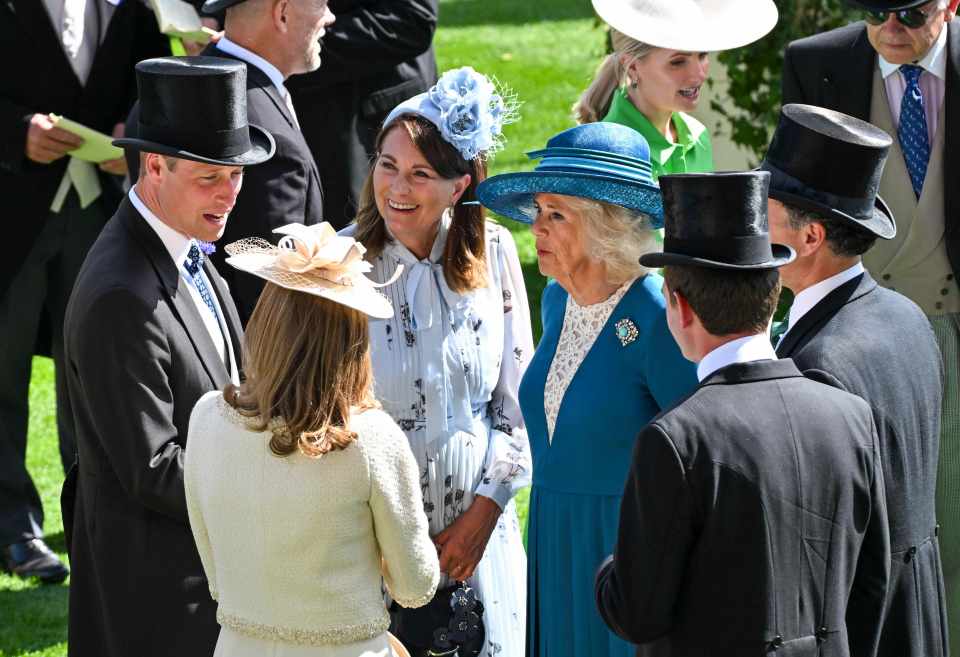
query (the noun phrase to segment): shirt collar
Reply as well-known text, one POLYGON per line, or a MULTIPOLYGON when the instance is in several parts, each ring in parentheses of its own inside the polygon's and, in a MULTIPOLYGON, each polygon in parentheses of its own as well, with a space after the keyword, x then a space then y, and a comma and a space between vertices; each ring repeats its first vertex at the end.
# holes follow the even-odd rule
POLYGON ((135 208, 160 238, 178 270, 182 268, 186 260, 190 248, 193 242, 190 238, 175 230, 158 218, 143 202, 136 193, 136 186, 132 186, 127 195, 135 208))
POLYGON ((604 120, 623 124, 634 128, 645 138, 653 151, 658 152, 667 151, 669 156, 673 149, 679 146, 685 152, 694 146, 698 136, 693 135, 682 113, 673 112, 672 119, 678 143, 670 142, 660 131, 656 129, 646 116, 636 108, 629 98, 625 89, 621 87, 614 94, 610 109, 604 120))
POLYGON ((764 360, 777 360, 776 354, 766 333, 762 333, 733 340, 722 345, 707 354, 699 363, 697 369, 697 375, 700 382, 704 380, 715 372, 731 364, 742 363, 764 360))
POLYGON ((284 85, 284 78, 282 74, 275 66, 265 59, 253 52, 233 42, 224 35, 216 44, 217 48, 222 51, 255 66, 266 74, 280 93, 282 97, 286 97, 287 91, 284 85))
POLYGON ((428 257, 422 261, 418 258, 397 239, 392 234, 385 223, 386 231, 390 239, 383 251, 392 253, 397 259, 408 264, 419 262, 429 262, 433 264, 441 264, 447 237, 452 220, 450 210, 445 210, 441 216, 438 227, 438 231, 428 257))
MULTIPOLYGON (((926 71, 932 74, 941 80, 946 80, 946 64, 947 26, 945 25, 938 38, 930 49, 922 59, 914 63, 926 71)), ((881 74, 884 79, 888 77, 899 70, 900 66, 886 61, 883 57, 878 55, 878 61, 881 74)))
POLYGON ((827 278, 805 289, 796 295, 789 312, 788 332, 799 322, 801 318, 811 310, 831 292, 842 285, 864 273, 864 268, 861 262, 857 263, 846 270, 827 278))

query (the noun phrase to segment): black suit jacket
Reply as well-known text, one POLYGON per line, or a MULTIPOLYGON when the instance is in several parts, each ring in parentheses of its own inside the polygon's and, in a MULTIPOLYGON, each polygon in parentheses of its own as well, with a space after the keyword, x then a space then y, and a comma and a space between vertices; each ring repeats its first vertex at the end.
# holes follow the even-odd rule
MULTIPOLYGON (((68 396, 78 448, 76 505, 72 520, 69 655, 87 657, 210 657, 219 632, 212 600, 189 525, 183 481, 183 463, 189 416, 196 401, 206 392, 224 387, 230 379, 183 280, 159 237, 126 198, 92 248, 79 275, 68 309, 65 323, 68 396)), ((235 353, 240 356, 241 326, 227 289, 209 260, 204 268, 223 309, 235 353)))
POLYGON ((354 220, 360 190, 369 171, 375 136, 387 114, 399 103, 429 88, 437 80, 437 67, 432 42, 438 19, 438 0, 330 0, 329 6, 337 19, 323 38, 322 66, 314 72, 290 77, 287 85, 293 95, 302 128, 320 170, 325 190, 327 220, 339 229, 354 220))
POLYGON ((879 655, 887 657, 939 657, 946 654, 946 611, 938 542, 935 533, 935 494, 939 446, 943 370, 940 353, 929 323, 920 309, 906 297, 877 285, 867 272, 832 291, 790 328, 776 350, 779 357, 792 358, 801 370, 824 370, 836 378, 842 388, 865 399, 871 405, 878 432, 884 476, 891 540, 891 583, 879 655))
MULTIPOLYGON (((42 229, 55 193, 66 169, 68 157, 48 165, 32 162, 25 157, 25 147, 29 118, 35 113, 57 113, 110 135, 115 124, 123 121, 136 95, 135 63, 145 58, 170 53, 167 41, 158 31, 155 16, 140 0, 125 0, 116 8, 104 38, 99 47, 86 85, 81 86, 67 59, 42 0, 0 0, 0 59, 4 64, 0 79, 0 198, 4 198, 5 214, 16 219, 6 222, 6 238, 19 246, 0 261, 0 296, 6 290, 42 229)), ((121 197, 119 179, 100 173, 104 216, 112 215, 121 197)))
MULTIPOLYGON (((810 104, 836 110, 869 122, 874 70, 878 56, 868 40, 865 24, 857 23, 790 43, 786 48, 782 76, 782 102, 810 104)), ((955 115, 960 116, 960 22, 952 21, 947 24, 947 74, 944 107, 946 114, 945 130, 944 173, 949 176, 960 168, 960 121, 948 118, 955 115)), ((960 277, 960 188, 948 180, 944 186, 944 214, 946 221, 945 239, 948 256, 954 273, 960 277)))
POLYGON ((598 572, 596 593, 600 613, 614 632, 639 645, 638 655, 664 657, 759 657, 770 654, 792 657, 841 657, 874 654, 888 580, 889 540, 876 433, 869 406, 860 398, 804 377, 790 359, 730 365, 712 374, 688 397, 653 420, 638 437, 621 507, 619 535, 613 558, 598 572), (848 612, 873 623, 846 624, 848 612))

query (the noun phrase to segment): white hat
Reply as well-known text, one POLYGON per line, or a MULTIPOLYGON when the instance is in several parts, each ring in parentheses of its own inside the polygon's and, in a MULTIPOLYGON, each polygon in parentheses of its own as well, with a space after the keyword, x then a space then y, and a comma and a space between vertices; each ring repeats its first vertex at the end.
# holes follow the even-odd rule
POLYGON ((760 39, 775 27, 778 17, 777 7, 772 0, 591 0, 596 13, 614 29, 638 41, 652 46, 690 52, 719 51, 742 47, 760 39))
POLYGON ((338 235, 329 223, 323 222, 311 226, 295 223, 276 228, 273 232, 285 235, 276 246, 260 238, 246 238, 227 245, 224 250, 231 256, 225 260, 231 266, 269 281, 284 288, 323 297, 355 309, 375 318, 385 319, 393 316, 394 310, 389 300, 376 289, 391 284, 400 274, 403 266, 399 266, 389 281, 379 284, 363 275, 372 269, 372 265, 362 259, 366 249, 351 237, 338 235))

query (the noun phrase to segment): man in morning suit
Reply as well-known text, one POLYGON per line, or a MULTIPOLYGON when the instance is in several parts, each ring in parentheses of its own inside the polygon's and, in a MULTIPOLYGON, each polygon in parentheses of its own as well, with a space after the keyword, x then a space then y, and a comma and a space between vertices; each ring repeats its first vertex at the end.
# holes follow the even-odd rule
POLYGON ((793 42, 786 50, 783 71, 783 103, 807 103, 839 111, 874 124, 894 139, 878 190, 896 218, 898 230, 894 239, 880 241, 863 256, 863 265, 880 285, 898 291, 916 303, 930 320, 945 363, 936 505, 953 654, 960 654, 960 286, 960 188, 953 177, 960 166, 960 23, 953 19, 958 0, 859 0, 859 5, 867 9, 866 21, 793 42))
POLYGON ((141 150, 139 178, 90 251, 71 297, 65 322, 68 392, 78 443, 77 478, 68 478, 63 494, 65 525, 73 528, 67 540, 73 569, 69 605, 68 654, 79 657, 210 657, 220 629, 189 524, 184 492, 183 467, 189 416, 196 401, 205 393, 240 380, 241 326, 227 287, 202 251, 200 242, 213 242, 222 234, 241 187, 245 167, 267 161, 275 150, 271 134, 246 122, 246 67, 237 62, 205 57, 147 59, 136 66, 140 96, 138 138, 117 139, 116 144, 141 150), (67 502, 75 496, 75 510, 67 502))
POLYGON ((22 577, 36 577, 45 582, 61 582, 69 573, 43 541, 43 507, 25 463, 28 419, 28 394, 33 353, 54 356, 57 402, 57 425, 62 463, 66 471, 75 459, 75 442, 66 419, 62 324, 67 301, 85 255, 121 198, 120 177, 126 172, 122 160, 112 160, 98 166, 67 155, 82 142, 79 138, 54 126, 47 115, 53 112, 108 134, 117 131, 136 96, 134 65, 139 60, 165 52, 165 39, 159 34, 153 14, 140 1, 73 0, 0 0, 0 59, 4 67, 0 89, 0 197, 4 201, 5 238, 12 246, 0 262, 0 568, 22 577))
POLYGON ((437 81, 437 65, 432 43, 438 20, 438 0, 330 0, 331 9, 338 19, 324 37, 324 65, 311 73, 291 77, 289 85, 302 120, 302 129, 319 168, 324 185, 325 219, 339 229, 354 221, 361 190, 369 172, 375 148, 374 140, 387 114, 403 101, 429 89, 437 81))
POLYGON ((638 436, 624 492, 616 551, 597 574, 596 595, 600 613, 613 631, 639 646, 638 655, 649 657, 756 657, 771 654, 805 657, 875 656, 889 573, 889 540, 877 436, 869 406, 858 397, 805 377, 790 359, 778 360, 766 334, 781 289, 776 269, 795 258, 789 247, 770 243, 767 228, 767 172, 661 176, 665 215, 664 253, 643 255, 644 266, 664 268, 667 322, 685 357, 698 363, 699 387, 651 422, 638 436), (847 609, 856 609, 860 622, 850 624, 847 609))
MULTIPOLYGON (((325 0, 290 2, 286 0, 209 0, 202 7, 207 14, 225 11, 224 35, 218 42, 207 47, 202 54, 241 61, 247 65, 247 109, 249 120, 271 132, 277 144, 276 154, 269 162, 246 173, 243 188, 223 237, 225 243, 253 235, 275 243, 274 228, 296 221, 309 225, 323 221, 324 205, 320 174, 300 129, 299 120, 284 82, 290 75, 314 70, 320 66, 320 39, 334 20, 325 0)), ((243 323, 249 319, 263 288, 262 279, 223 265, 227 255, 218 250, 211 256, 228 283, 243 323)))
POLYGON ((784 285, 795 293, 786 328, 775 349, 779 358, 791 358, 801 370, 823 370, 837 379, 842 388, 865 399, 873 409, 883 467, 891 546, 891 577, 879 654, 885 657, 941 657, 947 654, 946 611, 936 526, 935 497, 942 388, 942 363, 936 340, 925 315, 917 305, 899 293, 878 286, 860 261, 877 239, 890 240, 897 232, 893 215, 876 193, 892 138, 873 125, 835 111, 793 104, 782 107, 779 124, 761 168, 771 173, 769 212, 771 238, 795 249, 797 259, 779 269, 784 285))

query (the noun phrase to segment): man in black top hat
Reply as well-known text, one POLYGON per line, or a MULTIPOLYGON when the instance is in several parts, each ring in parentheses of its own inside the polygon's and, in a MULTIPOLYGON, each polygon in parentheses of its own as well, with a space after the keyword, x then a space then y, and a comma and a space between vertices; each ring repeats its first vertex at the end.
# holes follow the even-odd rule
MULTIPOLYGON (((823 370, 836 377, 844 389, 863 398, 872 406, 883 464, 891 543, 891 578, 879 654, 888 657, 938 657, 946 655, 946 611, 936 525, 935 500, 942 387, 942 362, 933 332, 921 309, 903 295, 878 286, 860 260, 876 239, 891 239, 897 230, 889 208, 876 194, 891 138, 878 127, 840 113, 811 106, 790 104, 782 107, 780 122, 761 169, 771 172, 769 211, 771 238, 796 250, 796 260, 779 268, 784 284, 796 294, 788 319, 788 328, 775 348, 779 357, 792 358, 801 370, 823 370)), ((874 617, 860 618, 858 609, 848 610, 848 624, 874 622, 874 617)))
POLYGON ((621 506, 619 535, 613 557, 600 568, 595 592, 601 615, 614 632, 639 645, 638 655, 680 657, 753 657, 769 654, 816 657, 874 656, 888 579, 889 539, 876 431, 868 404, 855 396, 805 377, 789 359, 777 360, 766 333, 780 290, 777 268, 794 259, 790 248, 768 241, 766 202, 769 173, 762 172, 662 176, 666 233, 663 253, 643 256, 643 265, 664 268, 668 325, 686 357, 698 363, 699 387, 644 428, 637 440, 621 506), (848 606, 873 619, 873 626, 848 627, 844 619, 848 606))
POLYGON ((246 122, 246 68, 238 62, 205 57, 147 59, 136 66, 141 107, 137 137, 114 142, 141 151, 139 179, 89 252, 70 300, 65 321, 68 396, 78 442, 78 463, 63 487, 64 516, 73 571, 70 593, 68 648, 69 655, 107 657, 210 657, 219 633, 215 610, 189 525, 183 483, 183 463, 189 416, 196 401, 205 393, 240 380, 241 325, 227 288, 202 251, 222 234, 240 190, 245 167, 269 160, 275 148, 271 134, 246 122))

